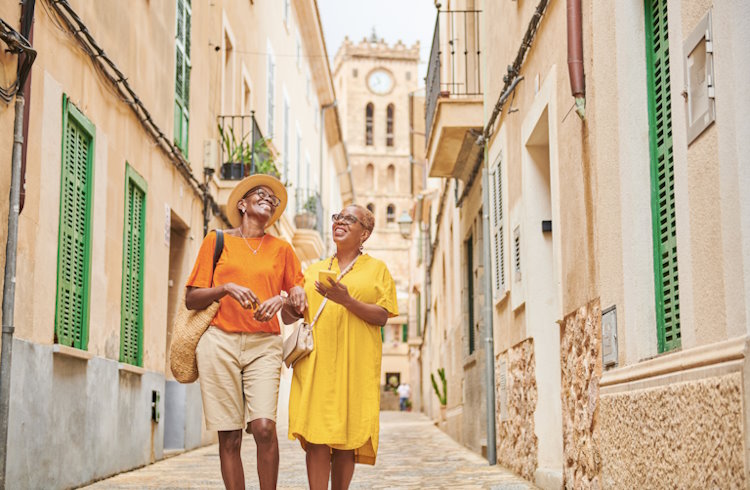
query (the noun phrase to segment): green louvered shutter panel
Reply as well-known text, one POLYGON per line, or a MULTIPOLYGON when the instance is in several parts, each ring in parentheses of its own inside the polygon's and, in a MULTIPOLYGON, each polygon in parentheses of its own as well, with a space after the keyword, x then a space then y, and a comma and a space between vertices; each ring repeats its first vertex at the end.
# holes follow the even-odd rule
POLYGON ((91 191, 93 159, 93 126, 65 98, 63 114, 63 155, 61 173, 61 192, 55 327, 55 342, 83 350, 87 349, 88 326, 91 207, 91 191))
POLYGON ((121 322, 120 362, 141 366, 142 362, 143 328, 143 289, 145 238, 145 204, 146 198, 145 183, 128 165, 126 175, 125 225, 124 229, 121 322))
POLYGON ((681 347, 679 308, 679 298, 674 181, 674 167, 671 108, 670 69, 668 34, 667 0, 645 0, 645 11, 647 42, 648 97, 649 107, 653 229, 654 243, 654 259, 659 353, 681 347))
POLYGON ((190 2, 185 0, 177 0, 176 36, 175 49, 176 54, 175 71, 175 98, 174 121, 174 142, 187 157, 188 147, 190 79, 191 64, 190 60, 191 34, 191 13, 190 2))

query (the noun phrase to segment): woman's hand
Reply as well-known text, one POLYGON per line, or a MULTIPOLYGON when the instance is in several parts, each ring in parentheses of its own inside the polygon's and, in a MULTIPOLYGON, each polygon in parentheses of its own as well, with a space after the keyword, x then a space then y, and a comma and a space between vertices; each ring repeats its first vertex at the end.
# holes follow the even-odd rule
POLYGON ((247 309, 249 308, 253 309, 257 308, 260 302, 255 293, 250 289, 246 287, 240 286, 234 283, 227 283, 222 286, 226 295, 228 295, 235 299, 242 307, 247 309))
POLYGON ((346 286, 340 282, 337 282, 329 278, 328 280, 329 284, 325 285, 318 281, 315 282, 315 288, 317 292, 332 301, 346 307, 351 297, 346 286))
POLYGON ((284 305, 284 297, 277 295, 263 302, 255 313, 254 316, 255 320, 262 322, 266 322, 272 319, 281 309, 284 305))
POLYGON ((330 300, 341 305, 367 323, 379 327, 385 325, 388 319, 388 311, 384 308, 376 304, 371 304, 365 303, 354 298, 350 295, 347 287, 340 282, 336 282, 330 278, 328 279, 329 285, 324 285, 316 280, 315 287, 316 291, 330 300))
POLYGON ((308 306, 305 292, 303 288, 299 286, 293 286, 289 291, 289 300, 290 304, 295 311, 300 315, 304 313, 308 306))

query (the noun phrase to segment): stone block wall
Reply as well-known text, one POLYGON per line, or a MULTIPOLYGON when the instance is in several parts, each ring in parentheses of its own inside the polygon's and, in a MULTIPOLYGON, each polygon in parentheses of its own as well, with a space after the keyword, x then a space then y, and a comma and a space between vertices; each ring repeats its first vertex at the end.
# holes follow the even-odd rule
POLYGON ((638 390, 630 390, 601 396, 600 422, 603 488, 648 488, 652 489, 693 488, 748 489, 745 472, 742 373, 735 373, 638 390))
POLYGON ((497 355, 495 367, 496 371, 497 457, 499 463, 530 481, 534 481, 534 473, 538 465, 537 455, 538 441, 535 434, 534 415, 537 405, 537 388, 535 372, 534 346, 533 339, 527 339, 497 355), (501 420, 501 365, 504 361, 506 368, 506 379, 507 420, 501 420))
POLYGON ((566 489, 601 489, 601 468, 602 464, 599 446, 599 383, 602 373, 601 346, 601 313, 599 300, 597 299, 568 315, 564 318, 561 335, 561 388, 563 428, 563 484, 566 489))

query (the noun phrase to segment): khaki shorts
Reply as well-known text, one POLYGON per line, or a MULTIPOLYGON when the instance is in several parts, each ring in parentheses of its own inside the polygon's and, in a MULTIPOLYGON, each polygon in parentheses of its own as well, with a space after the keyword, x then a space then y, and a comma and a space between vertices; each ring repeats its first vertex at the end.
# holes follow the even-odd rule
POLYGON ((283 341, 280 335, 265 333, 229 333, 211 325, 202 336, 196 348, 196 353, 204 412, 207 430, 226 431, 249 428, 249 423, 262 417, 275 421, 282 359, 282 351, 283 341))

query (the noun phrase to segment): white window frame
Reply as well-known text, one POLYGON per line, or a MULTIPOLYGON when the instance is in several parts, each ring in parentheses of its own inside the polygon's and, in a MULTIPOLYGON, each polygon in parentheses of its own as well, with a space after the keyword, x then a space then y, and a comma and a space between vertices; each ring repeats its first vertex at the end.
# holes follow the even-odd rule
POLYGON ((283 166, 282 173, 284 182, 288 181, 289 175, 290 152, 289 147, 290 132, 289 129, 291 116, 290 113, 290 108, 289 97, 285 86, 283 89, 283 129, 282 152, 283 166))
POLYGON ((274 52, 270 40, 267 40, 267 47, 266 80, 266 95, 267 99, 266 114, 266 120, 267 138, 273 138, 274 134, 275 89, 275 70, 276 66, 274 52))
POLYGON ((227 16, 226 11, 222 11, 222 28, 221 51, 223 54, 221 62, 221 107, 224 114, 230 115, 235 114, 236 108, 236 100, 235 96, 236 90, 235 80, 237 71, 237 59, 235 49, 234 49, 237 44, 227 16), (225 67, 225 60, 227 47, 225 41, 227 38, 233 47, 230 56, 231 73, 227 75, 225 67), (228 95, 225 90, 228 75, 230 78, 229 82, 231 84, 228 95))
POLYGON ((242 115, 250 115, 253 108, 253 103, 254 91, 251 77, 250 77, 248 69, 243 62, 241 65, 242 88, 241 99, 241 111, 242 115), (246 89, 250 94, 250 99, 246 105, 245 96, 246 89))
POLYGON ((502 149, 492 162, 489 173, 490 220, 491 242, 491 275, 493 290, 493 299, 496 304, 504 299, 509 288, 508 248, 507 243, 508 238, 507 173, 507 165, 504 161, 502 149))

